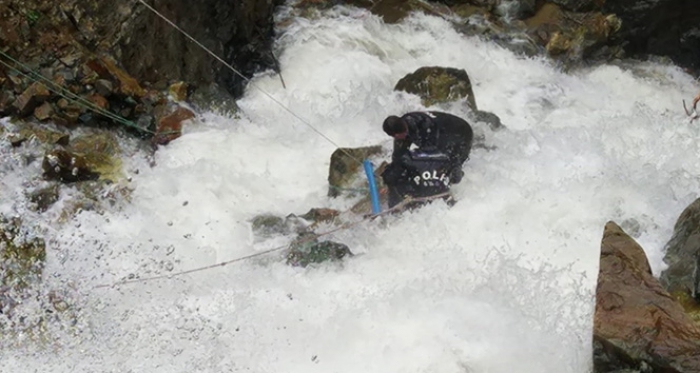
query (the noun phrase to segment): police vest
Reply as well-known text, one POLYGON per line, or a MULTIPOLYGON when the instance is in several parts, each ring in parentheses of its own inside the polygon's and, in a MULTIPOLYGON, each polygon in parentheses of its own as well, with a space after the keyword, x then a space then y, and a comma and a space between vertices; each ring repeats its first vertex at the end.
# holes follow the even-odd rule
POLYGON ((443 153, 427 151, 411 151, 403 160, 407 178, 419 195, 424 196, 432 195, 442 193, 449 191, 450 183, 450 160, 448 156, 443 153))

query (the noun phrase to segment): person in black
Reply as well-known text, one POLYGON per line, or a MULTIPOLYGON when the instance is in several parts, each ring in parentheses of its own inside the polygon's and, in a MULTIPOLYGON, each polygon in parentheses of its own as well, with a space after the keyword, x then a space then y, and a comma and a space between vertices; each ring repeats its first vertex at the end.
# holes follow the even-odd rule
POLYGON ((410 112, 400 117, 396 116, 388 116, 383 123, 383 131, 394 138, 394 145, 391 163, 381 175, 389 190, 389 204, 390 208, 401 202, 406 195, 417 197, 426 197, 428 193, 443 189, 449 191, 449 185, 459 183, 463 176, 462 165, 468 160, 473 140, 473 132, 471 126, 463 119, 447 113, 432 111, 426 112, 410 112), (430 182, 426 188, 421 176, 431 174, 430 182), (441 178, 436 170, 441 170, 446 173, 447 179, 441 178), (433 183, 438 178, 442 185, 433 183), (411 145, 416 145, 417 149, 411 150, 411 145))

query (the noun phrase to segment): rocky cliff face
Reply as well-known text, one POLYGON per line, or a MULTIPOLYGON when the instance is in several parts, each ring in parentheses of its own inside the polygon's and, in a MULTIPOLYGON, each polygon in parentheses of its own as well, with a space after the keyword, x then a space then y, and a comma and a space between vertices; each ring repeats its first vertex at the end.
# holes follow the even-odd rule
POLYGON ((604 12, 617 14, 622 19, 622 27, 612 41, 623 45, 627 53, 631 56, 657 55, 670 57, 675 63, 692 71, 697 74, 700 70, 700 9, 697 2, 690 0, 607 0, 602 8, 604 12))
MULTIPOLYGON (((195 87, 217 82, 235 97, 242 93, 245 80, 235 74, 137 0, 128 0, 116 2, 88 0, 65 0, 57 7, 55 2, 43 0, 6 0, 0 6, 0 45, 8 54, 36 68, 58 58, 76 59, 89 54, 107 54, 115 58, 125 70, 139 81, 159 85, 169 81, 183 80, 195 87)), ((282 0, 250 0, 228 1, 212 0, 192 1, 159 1, 147 0, 146 3, 234 67, 247 77, 260 70, 272 67, 274 62, 270 49, 273 32, 273 11, 282 0)))

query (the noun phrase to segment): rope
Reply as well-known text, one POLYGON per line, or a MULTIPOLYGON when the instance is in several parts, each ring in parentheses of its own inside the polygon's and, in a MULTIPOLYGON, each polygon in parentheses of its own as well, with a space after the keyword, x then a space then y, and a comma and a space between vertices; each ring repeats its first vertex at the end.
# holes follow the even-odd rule
MULTIPOLYGON (((121 285, 146 282, 162 279, 171 278, 224 266, 285 249, 290 245, 283 245, 257 253, 210 265, 170 274, 138 279, 118 281, 112 284, 103 284, 94 286, 93 289, 113 287, 121 285)), ((315 234, 306 239, 295 241, 300 244, 308 243, 320 237, 328 235, 336 232, 354 227, 368 220, 373 220, 378 217, 401 209, 412 203, 419 202, 425 202, 444 197, 449 196, 450 192, 446 192, 426 197, 411 197, 406 199, 397 205, 391 208, 376 214, 367 215, 358 221, 344 224, 337 228, 324 232, 315 234)))
POLYGON ((174 28, 225 66, 239 76, 245 80, 254 88, 261 92, 284 109, 333 145, 358 163, 362 164, 362 161, 352 155, 316 128, 303 118, 295 113, 271 95, 251 82, 251 80, 245 76, 193 37, 183 30, 173 22, 149 5, 143 0, 137 0, 143 5, 174 28))
POLYGON ((127 126, 135 128, 141 131, 147 132, 152 134, 156 134, 156 132, 143 128, 128 120, 98 106, 86 99, 76 94, 36 72, 29 67, 0 50, 0 55, 8 59, 14 63, 29 71, 29 75, 23 72, 14 66, 12 66, 0 59, 1 64, 17 72, 31 81, 48 85, 47 88, 61 97, 76 103, 86 108, 127 126))

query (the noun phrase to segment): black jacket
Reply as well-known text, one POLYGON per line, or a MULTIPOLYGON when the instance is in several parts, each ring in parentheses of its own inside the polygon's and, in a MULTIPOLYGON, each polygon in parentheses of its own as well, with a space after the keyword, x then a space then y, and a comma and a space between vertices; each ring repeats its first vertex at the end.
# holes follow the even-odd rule
POLYGON ((468 159, 473 140, 473 132, 471 126, 464 120, 456 116, 447 113, 432 111, 426 112, 410 112, 401 117, 408 125, 408 134, 405 140, 395 140, 392 158, 392 162, 400 162, 401 157, 407 154, 412 144, 423 150, 435 150, 445 153, 450 159, 451 167, 460 167, 468 159))

